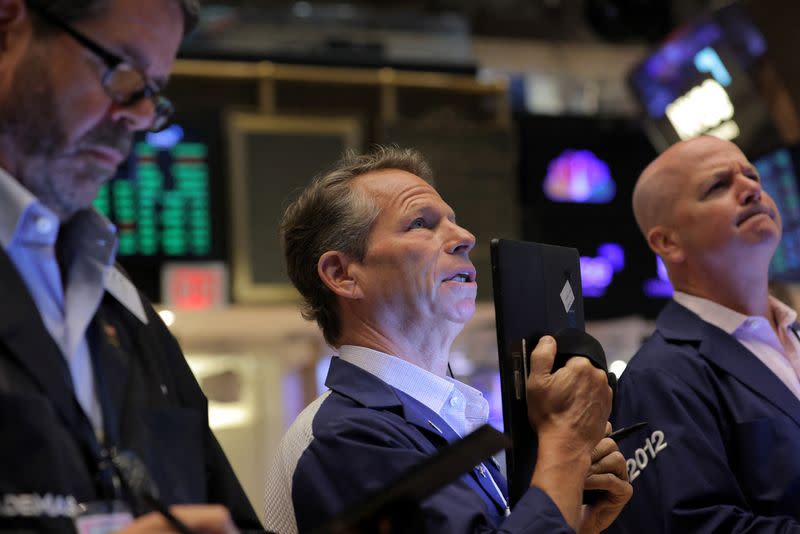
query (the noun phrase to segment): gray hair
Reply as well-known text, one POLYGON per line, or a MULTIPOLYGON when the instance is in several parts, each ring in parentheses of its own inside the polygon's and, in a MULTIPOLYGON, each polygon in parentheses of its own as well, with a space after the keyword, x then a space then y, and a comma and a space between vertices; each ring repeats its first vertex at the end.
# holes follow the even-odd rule
POLYGON ((326 251, 340 251, 356 261, 363 261, 371 228, 380 211, 372 198, 360 189, 351 187, 354 178, 376 171, 394 169, 409 172, 432 184, 432 170, 422 154, 413 149, 402 149, 395 146, 377 146, 364 155, 349 151, 327 172, 317 176, 286 209, 281 222, 281 239, 289 277, 303 298, 301 313, 306 320, 316 320, 328 344, 335 346, 341 335, 341 322, 335 295, 319 278, 317 267, 320 258, 326 251))

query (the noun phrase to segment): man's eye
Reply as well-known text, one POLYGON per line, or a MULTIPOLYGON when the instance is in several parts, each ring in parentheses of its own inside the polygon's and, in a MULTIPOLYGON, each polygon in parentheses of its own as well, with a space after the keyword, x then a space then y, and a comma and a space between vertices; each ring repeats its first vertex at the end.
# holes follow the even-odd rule
POLYGON ((410 226, 411 229, 424 228, 427 226, 424 218, 420 217, 421 218, 417 218, 413 221, 412 222, 410 226))
POLYGON ((721 189, 726 185, 726 181, 722 180, 719 180, 711 185, 707 191, 707 194, 709 194, 721 189))

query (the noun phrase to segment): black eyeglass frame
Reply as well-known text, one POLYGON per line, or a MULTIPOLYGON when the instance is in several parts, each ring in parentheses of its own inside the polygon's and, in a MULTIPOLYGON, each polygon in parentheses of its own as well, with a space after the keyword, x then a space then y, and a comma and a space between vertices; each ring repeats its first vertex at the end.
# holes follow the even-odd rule
POLYGON ((126 106, 133 105, 144 98, 152 98, 154 105, 154 115, 152 124, 146 129, 153 132, 162 130, 168 124, 174 113, 174 107, 170 100, 160 94, 161 90, 152 80, 139 69, 133 66, 123 58, 112 52, 51 13, 36 1, 25 2, 30 9, 49 24, 58 28, 68 34, 83 46, 100 58, 105 64, 107 69, 101 78, 101 85, 112 100, 126 106), (138 73, 143 83, 143 87, 125 98, 121 98, 110 89, 112 75, 122 69, 138 73))

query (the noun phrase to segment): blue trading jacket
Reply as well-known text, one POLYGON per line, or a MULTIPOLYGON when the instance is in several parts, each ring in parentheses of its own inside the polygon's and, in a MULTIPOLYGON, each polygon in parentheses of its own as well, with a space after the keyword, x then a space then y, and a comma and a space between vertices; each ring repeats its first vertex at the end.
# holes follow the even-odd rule
MULTIPOLYGON (((275 465, 292 465, 297 457, 295 468, 287 471, 284 481, 273 475, 267 484, 267 526, 281 532, 307 532, 389 482, 408 469, 459 437, 440 417, 419 402, 363 370, 334 357, 325 383, 331 390, 306 409, 284 438, 275 465), (275 523, 270 514, 290 506, 294 508, 297 525, 275 523), (290 498, 292 503, 281 502, 290 498)), ((504 506, 489 478, 481 475, 477 467, 423 502, 421 506, 427 532, 452 533, 492 532, 557 534, 572 532, 552 500, 542 490, 532 489, 520 500, 509 518, 503 518, 504 506)), ((507 494, 504 479, 492 462, 484 462, 503 492, 507 494)))
POLYGON ((656 331, 645 343, 621 377, 612 418, 615 429, 640 421, 649 421, 649 427, 620 444, 634 489, 633 498, 610 531, 638 533, 800 533, 800 401, 759 359, 732 337, 675 302, 669 302, 658 318, 656 331))

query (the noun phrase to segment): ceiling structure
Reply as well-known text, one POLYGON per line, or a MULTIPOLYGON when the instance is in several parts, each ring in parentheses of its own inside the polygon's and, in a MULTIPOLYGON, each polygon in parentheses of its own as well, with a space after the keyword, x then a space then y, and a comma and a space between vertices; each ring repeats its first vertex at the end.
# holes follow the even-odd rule
POLYGON ((440 15, 451 14, 467 21, 474 36, 484 36, 555 41, 592 42, 602 41, 619 42, 658 42, 678 25, 704 12, 728 3, 722 0, 352 0, 348 2, 325 0, 302 0, 294 2, 285 2, 257 0, 228 0, 225 4, 270 9, 285 9, 303 16, 350 17, 365 14, 395 15, 402 19, 414 14, 440 15))

